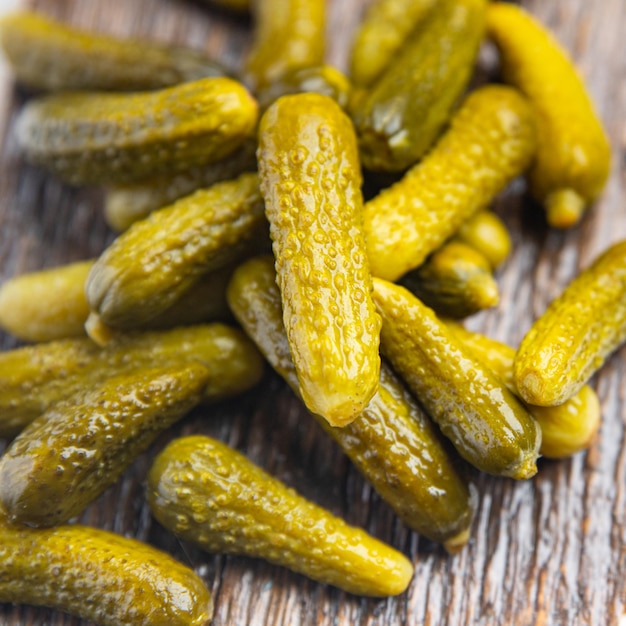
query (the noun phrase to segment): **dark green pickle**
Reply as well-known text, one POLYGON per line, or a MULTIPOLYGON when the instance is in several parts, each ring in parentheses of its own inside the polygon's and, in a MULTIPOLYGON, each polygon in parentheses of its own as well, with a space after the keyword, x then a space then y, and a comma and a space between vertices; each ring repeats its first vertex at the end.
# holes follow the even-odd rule
MULTIPOLYGON (((408 393, 387 365, 383 362, 378 392, 358 418, 346 427, 333 429, 324 419, 312 414, 323 428, 341 447, 382 498, 388 503, 407 526, 434 541, 442 542, 451 553, 461 549, 468 539, 474 507, 472 491, 447 450, 433 424, 408 393)), ((282 320, 281 297, 276 283, 273 258, 268 256, 248 260, 237 269, 228 289, 228 299, 234 314, 272 366, 299 395, 299 386, 282 320)))

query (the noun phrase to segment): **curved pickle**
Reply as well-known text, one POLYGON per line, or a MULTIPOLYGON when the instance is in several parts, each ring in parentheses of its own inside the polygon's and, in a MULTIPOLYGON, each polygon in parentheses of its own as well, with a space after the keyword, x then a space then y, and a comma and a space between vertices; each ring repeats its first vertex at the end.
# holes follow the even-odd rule
POLYGON ((332 99, 318 94, 301 94, 279 98, 262 117, 259 133, 259 174, 276 262, 277 277, 283 304, 283 317, 304 402, 311 411, 324 417, 332 426, 344 426, 357 416, 375 393, 379 377, 380 359, 378 351, 380 321, 371 299, 371 281, 362 230, 361 176, 354 132, 349 119, 332 99))
POLYGON ((486 0, 440 0, 437 7, 417 28, 388 69, 366 94, 356 101, 352 112, 358 138, 361 157, 364 167, 376 171, 402 171, 417 162, 430 148, 451 116, 452 111, 470 80, 484 31, 486 0))
POLYGON ((603 364, 608 355, 626 341, 626 240, 612 245, 574 279, 533 324, 519 346, 515 359, 514 368, 515 382, 522 398, 530 403, 542 406, 551 406, 561 404, 578 393, 581 388, 603 364))
POLYGON ((533 112, 524 98, 511 88, 493 85, 480 88, 470 94, 454 117, 450 128, 423 161, 408 171, 402 179, 365 204, 364 229, 372 275, 392 281, 422 264, 426 257, 453 235, 463 222, 479 210, 485 208, 497 193, 529 166, 535 151, 535 122, 533 112))
POLYGON ((120 235, 102 254, 92 268, 86 282, 87 299, 92 310, 103 323, 114 329, 129 330, 142 328, 171 307, 205 275, 245 256, 259 247, 259 241, 267 241, 267 227, 257 174, 242 174, 238 179, 217 184, 208 189, 201 190, 151 214, 120 235))
POLYGON ((32 88, 49 91, 80 90, 144 91, 164 88, 207 77, 224 76, 228 71, 200 50, 136 39, 123 39, 73 28, 34 12, 21 12, 5 16, 0 21, 0 41, 18 81, 32 88))
POLYGON ((100 348, 87 338, 68 339, 30 346, 0 353, 0 437, 11 437, 56 403, 93 386, 110 377, 138 370, 159 367, 183 367, 192 362, 199 362, 211 373, 204 391, 204 401, 210 401, 228 397, 252 387, 260 380, 263 372, 263 362, 255 347, 239 330, 217 323, 207 325, 179 328, 167 331, 136 333, 119 337, 104 348, 100 348))
POLYGON ((374 299, 383 318, 381 337, 382 351, 447 437, 466 460, 477 468, 487 473, 519 479, 530 479, 537 471, 536 463, 541 442, 541 430, 533 417, 492 371, 465 349, 433 312, 402 287, 379 279, 374 279, 374 299))
POLYGON ((303 574, 316 581, 336 586, 351 593, 370 596, 387 596, 402 593, 407 587, 413 574, 413 566, 402 554, 357 528, 350 526, 324 509, 308 501, 249 461, 246 457, 222 443, 204 436, 192 436, 174 440, 156 458, 148 476, 148 501, 153 514, 161 524, 178 536, 197 544, 205 550, 258 557, 303 574))
POLYGON ((488 8, 487 33, 499 49, 504 79, 525 93, 537 111, 538 143, 537 155, 530 173, 530 184, 533 195, 546 206, 548 223, 559 228, 571 227, 579 221, 585 209, 601 192, 609 175, 611 154, 608 138, 584 84, 567 54, 549 32, 521 7, 494 1, 488 8))
POLYGON ((170 174, 218 161, 232 153, 253 133, 258 117, 258 105, 242 85, 228 78, 207 78, 158 91, 123 94, 99 92, 70 92, 46 96, 29 102, 22 110, 16 122, 17 139, 27 158, 73 184, 124 184, 164 174, 170 174))
POLYGON ((212 598, 201 578, 190 569, 163 552, 146 544, 102 530, 78 525, 68 525, 47 529, 15 528, 0 521, 0 602, 28 604, 54 608, 94 622, 100 626, 209 626, 213 612, 212 598))
MULTIPOLYGON (((448 452, 433 424, 407 392, 390 369, 383 363, 381 368, 379 390, 361 414, 350 424, 342 428, 333 428, 323 418, 313 415, 326 432, 333 438, 383 499, 388 503, 407 526, 434 541, 442 542, 448 551, 457 552, 467 543, 474 507, 473 493, 448 452)), ((234 314, 272 366, 299 396, 299 386, 283 325, 281 303, 272 257, 258 257, 245 262, 237 269, 228 289, 228 299, 234 314)))
POLYGON ((210 374, 201 364, 192 362, 189 366, 142 370, 114 377, 56 404, 22 431, 0 459, 0 506, 11 523, 37 527, 58 525, 79 514, 110 486, 114 484, 140 453, 144 452, 158 435, 199 403, 210 374))
POLYGON ((466 244, 481 253, 489 262, 494 271, 509 257, 512 247, 512 242, 508 229, 502 220, 492 210, 484 210, 477 213, 460 225, 452 240, 466 244))
POLYGON ((439 315, 451 317, 456 319, 466 317, 498 304, 499 300, 499 291, 497 283, 493 277, 490 263, 482 254, 475 249, 459 242, 449 241, 436 251, 417 269, 405 275, 400 283, 414 294, 427 306, 433 309, 439 315))
MULTIPOLYGON (((538 422, 542 431, 541 455, 550 458, 564 458, 588 447, 599 427, 601 415, 599 401, 593 389, 586 384, 576 395, 560 405, 551 407, 542 407, 526 404, 528 410, 538 422)), ((459 340, 478 358, 494 371, 514 394, 519 395, 514 379, 513 366, 516 349, 478 333, 468 331, 458 324, 451 323, 447 326, 459 340)))

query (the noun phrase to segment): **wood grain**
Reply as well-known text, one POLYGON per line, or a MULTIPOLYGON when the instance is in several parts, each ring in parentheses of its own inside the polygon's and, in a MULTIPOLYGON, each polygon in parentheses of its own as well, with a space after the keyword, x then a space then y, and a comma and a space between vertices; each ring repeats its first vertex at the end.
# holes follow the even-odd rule
MULTIPOLYGON (((475 625, 619 625, 626 621, 626 409, 626 348, 616 353, 593 381, 603 407, 602 429, 589 451, 564 461, 541 461, 538 477, 523 484, 476 474, 480 502, 468 547, 456 557, 447 556, 441 548, 407 530, 370 488, 277 377, 269 373, 263 385, 245 396, 193 414, 165 435, 108 491, 81 516, 80 521, 148 541, 196 568, 216 596, 215 626, 314 625, 318 626, 475 625), (145 473, 154 454, 176 435, 201 432, 218 437, 237 448, 308 497, 405 552, 415 563, 415 576, 408 591, 395 598, 376 600, 358 598, 252 559, 208 555, 178 541, 152 521, 143 496, 145 473)), ((518 343, 534 319, 574 275, 608 245, 626 237, 626 55, 626 3, 622 0, 524 0, 523 4, 551 29, 572 54, 585 77, 613 142, 613 170, 605 193, 579 226, 564 233, 547 229, 540 209, 524 197, 524 183, 518 180, 495 205, 512 230, 516 249, 498 276, 503 298, 500 307, 470 319, 470 326, 512 344, 518 343)), ((0 280, 27 271, 94 256, 113 238, 102 217, 99 190, 70 188, 21 160, 11 131, 15 115, 27 96, 8 84, 1 93, 7 106, 0 157, 0 280)), ((199 3, 171 0, 23 0, 23 4, 82 27, 123 35, 145 36, 204 48, 230 66, 237 67, 249 47, 250 23, 199 3)), ((344 69, 350 37, 366 4, 365 0, 329 0, 329 61, 344 69)), ((0 626, 78 626, 81 621, 53 611, 0 604, 0 626)), ((10 336, 0 334, 0 349, 18 345, 10 336)))

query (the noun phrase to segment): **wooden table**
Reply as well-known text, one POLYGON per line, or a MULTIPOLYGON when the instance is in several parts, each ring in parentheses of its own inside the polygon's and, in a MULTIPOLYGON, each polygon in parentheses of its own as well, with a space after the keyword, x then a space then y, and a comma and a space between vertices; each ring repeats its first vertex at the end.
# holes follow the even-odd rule
MULTIPOLYGON (((194 567, 215 595, 215 626, 310 625, 324 626, 467 625, 605 625, 626 623, 626 351, 617 352, 592 382, 602 402, 602 429, 588 452, 563 461, 541 461, 539 474, 531 481, 519 483, 478 474, 474 477, 480 500, 468 547, 454 558, 401 524, 311 418, 279 378, 269 372, 263 384, 245 396, 193 414, 161 438, 123 477, 81 516, 80 521, 148 541, 194 567), (380 601, 355 597, 252 559, 208 555, 178 541, 152 520, 143 495, 145 475, 151 459, 174 435, 204 432, 228 442, 303 494, 406 553, 415 563, 415 576, 406 594, 380 601)), ((580 269, 610 244, 626 237, 626 170, 623 166, 626 135, 626 3, 622 0, 524 0, 523 4, 552 30, 573 55, 588 84, 613 142, 613 171, 605 193, 579 226, 563 233, 547 229, 540 209, 525 199, 523 182, 515 184, 495 207, 511 229, 516 249, 498 277, 502 295, 501 306, 470 319, 470 326, 516 345, 532 322, 580 269)), ((11 131, 15 116, 26 96, 7 83, 0 94, 5 129, 0 156, 0 280, 27 271, 96 256, 113 237, 101 214, 102 196, 97 190, 71 188, 22 160, 11 131)), ((123 35, 148 36, 202 47, 235 68, 249 47, 250 23, 198 3, 170 0, 21 0, 27 6, 82 27, 123 35)), ((329 0, 330 62, 345 69, 348 43, 366 2, 362 0, 329 0)), ((0 625, 78 625, 80 621, 46 609, 0 605, 0 625)), ((0 348, 16 347, 16 340, 1 334, 0 348)))

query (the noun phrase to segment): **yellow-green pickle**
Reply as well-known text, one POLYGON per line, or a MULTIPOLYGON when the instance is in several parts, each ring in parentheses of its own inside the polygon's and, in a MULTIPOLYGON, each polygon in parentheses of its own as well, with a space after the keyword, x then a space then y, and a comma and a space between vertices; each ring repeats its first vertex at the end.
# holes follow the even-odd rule
POLYGON ((486 0, 439 0, 438 4, 418 26, 398 55, 366 94, 355 102, 353 117, 359 140, 359 147, 364 167, 376 171, 402 171, 417 162, 430 148, 451 116, 453 109, 470 79, 484 30, 486 0))
POLYGON ((372 275, 394 282, 408 271, 421 265, 427 256, 452 236, 465 220, 488 205, 497 193, 529 166, 534 155, 536 144, 534 113, 523 96, 511 88, 493 85, 480 88, 469 95, 452 120, 451 126, 427 156, 404 175, 402 179, 365 204, 364 217, 365 236, 372 275))
POLYGON ((148 500, 153 514, 159 522, 179 537, 197 544, 205 550, 258 557, 301 573, 319 582, 333 585, 351 593, 372 596, 396 595, 405 591, 413 575, 413 565, 401 553, 372 537, 359 528, 350 526, 324 509, 310 502, 253 464, 244 456, 221 442, 202 436, 191 436, 172 441, 156 458, 148 476, 148 500))
MULTIPOLYGON (((473 493, 449 452, 443 445, 434 425, 408 393, 387 365, 382 363, 378 392, 359 416, 350 424, 342 428, 331 427, 323 418, 313 415, 324 429, 338 444, 386 502, 390 505, 405 524, 417 532, 435 541, 443 542, 448 551, 457 552, 467 543, 474 507, 473 493)), ((276 284, 273 258, 268 256, 248 260, 237 269, 228 289, 228 300, 237 318, 272 366, 299 395, 299 386, 283 324, 280 294, 276 284)))
POLYGON ((522 398, 529 403, 544 406, 558 405, 573 397, 602 365, 610 354, 626 341, 626 240, 612 245, 574 279, 533 324, 521 343, 515 357, 514 369, 515 383, 522 398))
POLYGON ((108 487, 114 484, 134 459, 149 446, 159 433, 179 419, 200 401, 210 375, 209 371, 198 362, 186 366, 130 372, 107 380, 56 404, 23 430, 0 459, 0 507, 11 522, 41 527, 60 524, 79 514, 108 487))
POLYGON ((68 525, 47 529, 8 526, 3 520, 0 524, 0 602, 20 603, 54 608, 94 622, 99 626, 209 626, 213 612, 213 600, 202 579, 189 568, 165 553, 141 542, 99 529, 76 525, 68 525))
POLYGON ((349 119, 331 98, 316 93, 282 97, 270 107, 261 119, 259 134, 259 174, 276 262, 277 277, 283 304, 283 317, 304 402, 311 411, 324 417, 333 426, 345 426, 360 413, 375 393, 379 377, 380 360, 378 349, 380 322, 371 298, 371 280, 362 229, 362 212, 361 177, 354 131, 349 119))
POLYGON ((217 161, 234 152, 253 133, 258 117, 258 105, 242 85, 231 79, 218 77, 204 79, 157 91, 122 94, 99 92, 71 92, 50 95, 30 101, 20 112, 16 125, 18 142, 29 160, 44 167, 72 184, 124 184, 164 174, 169 174, 217 161))
POLYGON ((461 242, 473 248, 482 254, 489 262, 494 271, 508 258, 512 248, 511 236, 504 222, 493 211, 485 210, 477 213, 461 224, 454 236, 453 240, 461 242))
POLYGON ((475 467, 487 473, 519 479, 530 479, 537 471, 536 463, 541 442, 541 431, 537 422, 497 376, 461 344, 431 310, 403 287, 378 279, 374 279, 374 299, 383 319, 381 335, 381 348, 383 353, 462 456, 475 467))
POLYGON ((51 91, 86 90, 139 91, 163 88, 207 77, 222 76, 227 72, 222 66, 208 57, 204 52, 181 46, 166 45, 144 40, 116 38, 102 34, 83 31, 58 22, 33 12, 21 12, 8 15, 0 20, 0 42, 18 81, 32 88, 51 91))

